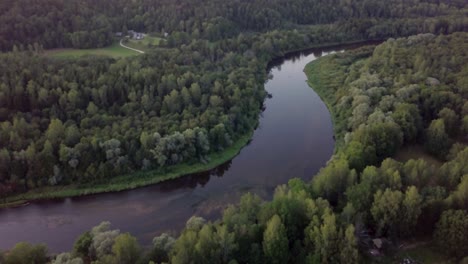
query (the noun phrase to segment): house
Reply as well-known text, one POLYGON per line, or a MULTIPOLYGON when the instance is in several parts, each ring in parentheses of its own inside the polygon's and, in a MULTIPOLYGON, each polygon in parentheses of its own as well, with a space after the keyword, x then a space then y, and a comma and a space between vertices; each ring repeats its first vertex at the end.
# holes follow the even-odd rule
POLYGON ((115 36, 120 37, 124 36, 123 35, 123 33, 121 32, 117 32, 116 31, 115 36))
POLYGON ((143 38, 147 35, 145 33, 137 32, 133 30, 129 30, 128 32, 128 36, 133 39, 136 40, 140 40, 145 39, 143 38))
POLYGON ((135 33, 133 37, 134 39, 139 40, 143 39, 144 38, 144 34, 142 33, 135 33))

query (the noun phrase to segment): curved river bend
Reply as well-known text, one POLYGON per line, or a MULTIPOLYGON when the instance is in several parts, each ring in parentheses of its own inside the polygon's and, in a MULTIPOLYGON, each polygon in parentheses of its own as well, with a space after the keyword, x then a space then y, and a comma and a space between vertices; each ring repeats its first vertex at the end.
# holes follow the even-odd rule
POLYGON ((134 234, 142 244, 149 244, 153 237, 163 232, 171 232, 175 234, 181 229, 188 218, 194 214, 210 219, 219 216, 221 210, 231 203, 236 203, 244 192, 254 192, 264 198, 271 198, 274 188, 294 177, 309 180, 331 157, 334 147, 332 123, 329 111, 319 97, 306 83, 306 76, 303 72, 305 65, 321 55, 357 46, 353 45, 324 49, 313 49, 306 52, 292 54, 281 60, 273 61, 270 66, 270 74, 274 77, 265 84, 266 90, 273 96, 265 101, 265 110, 260 117, 260 122, 249 145, 243 148, 239 155, 229 162, 209 172, 195 175, 190 175, 151 186, 128 191, 82 197, 34 202, 24 207, 0 210, 0 249, 10 248, 19 241, 27 241, 33 243, 46 243, 52 253, 70 250, 75 239, 82 233, 105 220, 111 221, 113 227, 134 234))

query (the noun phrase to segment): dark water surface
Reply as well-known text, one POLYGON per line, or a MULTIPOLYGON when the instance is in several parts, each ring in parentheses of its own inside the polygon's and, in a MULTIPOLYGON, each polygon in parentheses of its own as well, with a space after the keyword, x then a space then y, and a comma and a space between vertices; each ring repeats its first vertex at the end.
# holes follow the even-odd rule
POLYGON ((306 52, 292 54, 283 59, 271 62, 271 74, 273 78, 266 83, 265 88, 273 96, 265 102, 265 109, 260 118, 260 123, 249 145, 243 148, 240 154, 229 162, 210 172, 186 176, 151 186, 117 193, 103 194, 72 198, 34 202, 25 207, 6 209, 0 209, 0 249, 10 248, 19 241, 27 241, 33 243, 47 243, 51 252, 69 251, 78 235, 105 220, 111 221, 113 227, 135 235, 142 244, 149 244, 153 237, 163 232, 171 232, 176 235, 188 218, 194 214, 211 219, 220 215, 220 210, 232 203, 236 203, 244 192, 254 192, 266 199, 270 198, 276 186, 296 177, 308 180, 327 162, 333 153, 334 145, 332 125, 329 111, 316 93, 308 86, 303 69, 307 63, 325 54, 359 46, 353 45, 322 49, 313 49, 306 52))

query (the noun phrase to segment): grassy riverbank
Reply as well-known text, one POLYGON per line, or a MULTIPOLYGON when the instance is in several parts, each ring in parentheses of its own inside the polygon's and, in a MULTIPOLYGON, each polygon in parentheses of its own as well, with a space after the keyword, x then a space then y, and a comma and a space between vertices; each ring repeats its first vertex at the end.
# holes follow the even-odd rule
POLYGON ((308 79, 308 84, 320 97, 327 107, 331 114, 335 138, 336 137, 335 154, 339 152, 344 145, 344 137, 347 131, 348 124, 347 123, 348 118, 352 115, 351 109, 347 109, 347 111, 339 111, 337 106, 339 98, 341 98, 346 91, 340 90, 344 84, 348 74, 348 67, 359 60, 371 55, 374 48, 363 48, 356 55, 348 56, 344 59, 345 63, 339 63, 335 56, 325 56, 317 59, 307 64, 304 71, 308 79))
POLYGON ((250 140, 253 134, 253 131, 239 138, 233 145, 221 152, 213 153, 209 155, 209 162, 205 163, 186 163, 173 166, 167 168, 148 171, 140 171, 124 175, 110 179, 108 182, 95 184, 59 186, 49 187, 35 189, 25 193, 14 196, 8 197, 0 203, 0 208, 20 206, 25 204, 29 201, 47 199, 61 198, 81 196, 102 193, 115 192, 137 188, 154 184, 167 180, 174 179, 186 175, 210 170, 234 158, 250 140))
POLYGON ((346 126, 346 116, 338 113, 335 106, 337 103, 335 92, 339 86, 343 84, 345 77, 345 67, 338 65, 332 60, 330 56, 325 56, 307 64, 304 71, 308 78, 308 84, 319 96, 326 105, 331 115, 332 119, 334 134, 336 139, 335 152, 336 154, 343 144, 344 133, 346 126))

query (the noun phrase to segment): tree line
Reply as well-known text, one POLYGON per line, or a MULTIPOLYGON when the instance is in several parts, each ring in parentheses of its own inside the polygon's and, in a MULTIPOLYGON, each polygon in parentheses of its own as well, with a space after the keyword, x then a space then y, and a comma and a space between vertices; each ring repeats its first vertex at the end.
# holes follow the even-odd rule
POLYGON ((115 61, 107 58, 85 58, 74 61, 52 60, 31 52, 14 52, 1 55, 1 99, 0 160, 1 182, 19 190, 25 190, 42 186, 104 179, 135 170, 160 168, 184 162, 205 161, 209 152, 221 150, 229 146, 240 136, 252 130, 255 125, 265 94, 263 87, 264 67, 260 62, 241 55, 210 49, 204 41, 185 48, 161 51, 136 59, 115 61))
MULTIPOLYGON (((156 49, 142 56, 120 59, 83 57, 76 60, 57 60, 42 55, 43 47, 39 45, 15 48, 12 52, 0 54, 2 58, 0 65, 0 193, 2 197, 40 187, 76 183, 105 182, 112 177, 140 170, 165 169, 180 163, 206 162, 210 153, 224 149, 255 127, 265 94, 262 83, 266 80, 265 69, 269 61, 287 52, 321 44, 408 35, 426 31, 440 33, 440 16, 428 19, 420 18, 383 21, 373 20, 356 20, 352 23, 304 26, 293 30, 275 30, 260 34, 247 32, 213 42, 205 39, 196 39, 185 33, 171 34, 164 49, 156 49)), ((468 20, 465 16, 451 15, 447 19, 446 32, 468 29, 468 20)), ((368 159, 373 163, 385 154, 377 153, 368 159)), ((359 161, 350 161, 353 167, 360 166, 359 161)))
MULTIPOLYGON (((468 232, 468 195, 465 188, 468 183, 466 160, 468 156, 468 147, 451 159, 438 168, 421 159, 401 162, 386 158, 379 167, 367 166, 360 174, 350 167, 345 159, 336 159, 328 166, 319 172, 309 184, 299 179, 292 179, 286 184, 277 187, 272 201, 265 202, 255 195, 249 193, 243 196, 238 205, 231 205, 224 210, 222 218, 214 222, 208 222, 203 218, 194 216, 188 220, 184 229, 177 238, 165 233, 155 237, 151 245, 144 247, 132 235, 112 228, 110 222, 104 222, 78 237, 71 251, 62 253, 52 257, 48 255, 47 246, 40 244, 19 243, 0 259, 8 263, 52 263, 56 264, 73 263, 125 263, 279 263, 361 263, 370 257, 368 252, 372 247, 372 237, 385 237, 397 248, 398 240, 421 234, 432 234, 439 251, 456 261, 466 256, 468 232), (456 167, 463 179, 455 189, 447 185, 446 173, 456 167)), ((385 250, 392 252, 392 247, 387 245, 385 250)))
POLYGON ((348 69, 349 73, 331 87, 329 92, 335 94, 333 100, 338 117, 338 133, 343 142, 344 154, 350 162, 351 167, 361 170, 367 165, 376 164, 386 158, 394 155, 402 145, 423 144, 428 152, 442 160, 446 160, 466 144, 468 132, 467 114, 468 104, 468 93, 466 79, 467 70, 464 63, 468 58, 466 51, 467 33, 456 33, 446 36, 436 36, 428 33, 397 40, 391 39, 380 45, 374 50, 360 50, 351 55, 337 55, 327 60, 332 63, 326 67, 336 67, 336 69, 348 69), (367 59, 349 65, 349 61, 364 56, 370 52, 371 56, 367 59))
MULTIPOLYGON (((167 38, 166 48, 153 50, 145 55, 122 59, 84 57, 74 60, 58 60, 43 56, 43 46, 31 45, 16 48, 11 52, 1 54, 0 73, 0 192, 2 197, 39 187, 75 183, 106 182, 109 178, 139 170, 162 169, 181 163, 206 162, 209 153, 223 150, 255 127, 265 94, 263 83, 266 79, 265 69, 269 61, 288 52, 326 43, 334 43, 373 38, 383 38, 427 32, 440 33, 440 17, 429 18, 397 19, 384 22, 375 20, 356 20, 352 23, 340 23, 304 26, 296 29, 274 30, 261 34, 245 32, 213 42, 205 39, 196 39, 182 31, 167 38)), ((447 32, 451 32, 468 29, 468 19, 464 16, 450 15, 447 21, 447 32)))
MULTIPOLYGON (((463 18, 463 8, 467 8, 463 0, 452 0, 434 1, 422 0, 401 2, 396 0, 383 2, 378 0, 350 1, 335 0, 331 1, 307 0, 297 0, 293 1, 279 0, 270 1, 260 0, 251 1, 191 0, 172 1, 166 0, 154 0, 136 1, 114 0, 97 1, 87 0, 48 0, 44 1, 24 0, 7 0, 0 3, 0 24, 4 25, 0 30, 0 51, 10 51, 14 46, 41 45, 45 48, 61 48, 66 47, 83 48, 102 47, 110 44, 116 32, 126 32, 131 29, 137 31, 168 33, 176 36, 185 35, 192 40, 200 38, 214 41, 235 36, 242 32, 262 32, 278 29, 291 29, 305 25, 331 24, 337 22, 347 24, 351 21, 350 26, 357 26, 364 30, 366 25, 377 21, 384 24, 384 20, 444 17, 457 14, 463 18)), ((449 24, 445 18, 438 21, 437 27, 443 31, 448 31, 449 24)))
POLYGON ((455 260, 466 258, 468 231, 468 151, 465 126, 467 99, 465 87, 468 33, 457 33, 446 36, 426 34, 389 40, 380 45, 328 56, 313 62, 306 71, 310 77, 315 76, 322 88, 317 88, 332 104, 337 120, 338 151, 334 159, 308 183, 298 179, 292 179, 285 185, 278 186, 272 200, 266 202, 251 194, 244 195, 238 205, 232 205, 225 209, 220 220, 210 222, 195 216, 188 220, 185 228, 177 238, 163 233, 155 238, 150 248, 142 248, 133 236, 111 228, 110 223, 104 222, 78 237, 72 251, 63 253, 48 260, 46 246, 21 243, 4 256, 5 263, 25 263, 32 259, 45 263, 159 263, 360 263, 367 257, 374 237, 383 237, 396 246, 401 239, 430 234, 442 253, 455 260), (402 163, 390 158, 404 144, 415 142, 425 145, 428 152, 432 151, 433 134, 447 134, 441 142, 449 141, 437 153, 443 162, 440 166, 424 159, 411 159, 402 163), (323 94, 323 87, 330 94, 323 94), (365 109, 367 116, 360 115, 365 109))

